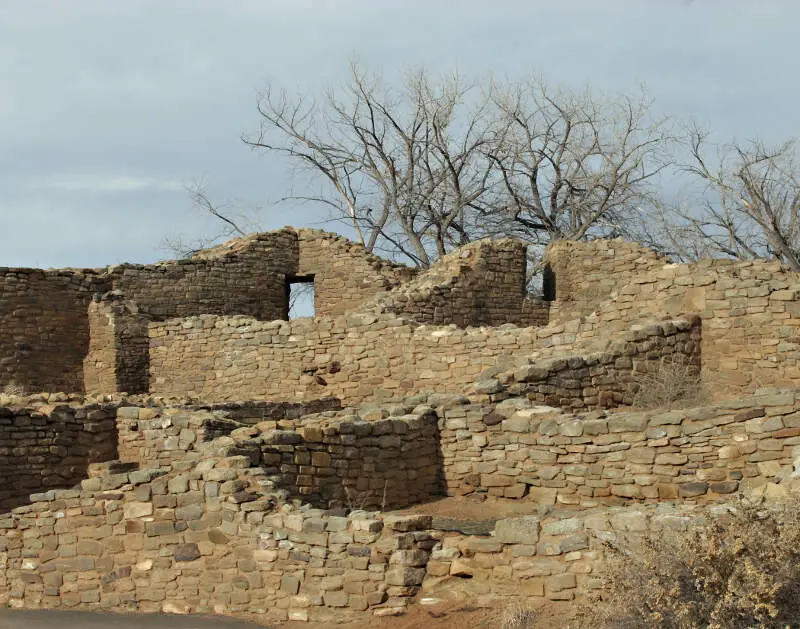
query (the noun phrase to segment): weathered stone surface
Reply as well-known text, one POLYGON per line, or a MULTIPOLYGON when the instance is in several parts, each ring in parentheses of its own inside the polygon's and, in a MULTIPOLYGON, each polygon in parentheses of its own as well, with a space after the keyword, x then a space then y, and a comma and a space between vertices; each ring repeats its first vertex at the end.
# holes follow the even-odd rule
POLYGON ((540 524, 539 518, 532 516, 523 516, 525 517, 509 518, 497 521, 495 528, 495 539, 500 543, 536 544, 539 538, 540 524))
POLYGON ((201 554, 197 544, 193 543, 187 543, 178 546, 175 550, 174 555, 176 562, 180 562, 193 561, 200 558, 201 554))

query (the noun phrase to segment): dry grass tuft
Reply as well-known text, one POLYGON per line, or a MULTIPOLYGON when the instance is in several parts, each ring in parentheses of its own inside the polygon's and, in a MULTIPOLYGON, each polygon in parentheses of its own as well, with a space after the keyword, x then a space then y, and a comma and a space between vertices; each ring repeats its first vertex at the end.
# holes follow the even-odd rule
POLYGON ((668 358, 661 358, 652 370, 642 373, 637 373, 634 377, 634 393, 631 404, 635 407, 645 409, 653 409, 657 408, 670 409, 705 404, 708 400, 708 396, 701 382, 698 366, 685 361, 668 358))
POLYGON ((515 606, 505 610, 501 620, 501 629, 535 629, 536 613, 531 609, 524 606, 515 606))
POLYGON ((0 394, 13 397, 22 397, 26 395, 25 389, 21 386, 14 383, 8 383, 0 389, 0 394))
POLYGON ((598 594, 580 609, 580 627, 600 629, 744 629, 748 628, 783 629, 800 626, 800 499, 787 504, 766 506, 762 504, 739 502, 728 517, 698 526, 684 534, 648 536, 635 545, 610 547, 598 594))

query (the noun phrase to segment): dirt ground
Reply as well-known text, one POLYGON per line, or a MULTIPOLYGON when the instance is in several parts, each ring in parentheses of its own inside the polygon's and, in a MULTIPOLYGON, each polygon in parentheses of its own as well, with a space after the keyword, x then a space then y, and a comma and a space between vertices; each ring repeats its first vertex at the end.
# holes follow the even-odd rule
MULTIPOLYGON (((474 607, 464 601, 443 603, 432 605, 414 605, 404 616, 390 617, 372 617, 353 623, 334 625, 327 623, 313 623, 291 622, 280 625, 281 629, 497 629, 501 629, 505 609, 488 609, 474 607)), ((563 610, 545 605, 534 610, 535 616, 534 624, 523 629, 567 629, 568 621, 563 614, 563 610)))

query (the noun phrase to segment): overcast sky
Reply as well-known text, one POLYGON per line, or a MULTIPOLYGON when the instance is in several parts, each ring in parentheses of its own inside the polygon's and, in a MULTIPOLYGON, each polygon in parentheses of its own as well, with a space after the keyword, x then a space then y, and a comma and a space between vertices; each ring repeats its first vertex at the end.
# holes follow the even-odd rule
POLYGON ((100 266, 124 261, 149 262, 169 255, 159 248, 165 236, 197 237, 214 233, 214 224, 193 211, 182 185, 203 178, 213 198, 267 208, 260 214, 262 228, 311 225, 324 215, 312 208, 272 207, 270 203, 287 191, 288 171, 284 162, 252 153, 238 138, 257 126, 256 95, 268 79, 292 91, 311 94, 345 76, 349 59, 357 54, 367 68, 380 70, 388 80, 421 65, 436 72, 458 69, 467 74, 517 75, 535 69, 551 83, 628 92, 644 80, 661 111, 682 119, 693 117, 710 125, 718 139, 762 137, 772 142, 800 135, 800 0, 357 0, 157 0, 0 0, 0 266, 100 266))

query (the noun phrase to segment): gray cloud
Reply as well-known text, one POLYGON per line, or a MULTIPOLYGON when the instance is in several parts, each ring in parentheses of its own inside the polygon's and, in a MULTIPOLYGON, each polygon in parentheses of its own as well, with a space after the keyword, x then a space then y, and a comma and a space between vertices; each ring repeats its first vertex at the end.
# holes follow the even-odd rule
MULTIPOLYGON (((800 51, 794 28, 800 21, 800 4, 793 0, 653 0, 456 2, 415 0, 393 3, 364 0, 306 0, 289 2, 186 0, 165 2, 33 1, 0 6, 0 265, 100 265, 124 260, 147 261, 166 255, 157 248, 164 235, 181 233, 190 238, 213 232, 215 226, 192 212, 180 187, 186 182, 204 177, 214 197, 264 205, 285 193, 291 177, 284 163, 252 153, 238 141, 240 134, 257 123, 254 106, 258 89, 271 79, 293 91, 312 94, 343 76, 350 56, 356 53, 366 65, 383 70, 388 79, 416 65, 444 72, 458 67, 464 73, 510 75, 536 70, 553 82, 618 91, 646 82, 661 109, 680 118, 694 117, 710 123, 721 138, 761 136, 773 141, 800 134, 796 64, 800 51)), ((283 207, 262 213, 264 228, 307 223, 322 217, 310 207, 283 207)))

